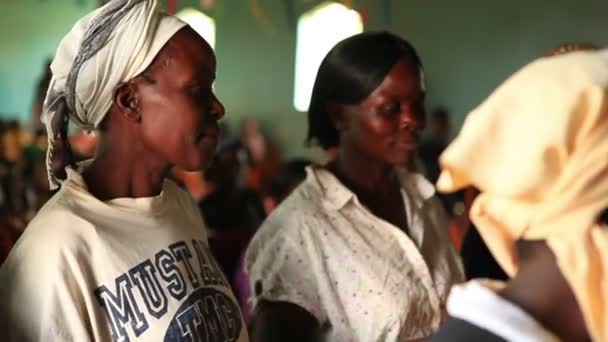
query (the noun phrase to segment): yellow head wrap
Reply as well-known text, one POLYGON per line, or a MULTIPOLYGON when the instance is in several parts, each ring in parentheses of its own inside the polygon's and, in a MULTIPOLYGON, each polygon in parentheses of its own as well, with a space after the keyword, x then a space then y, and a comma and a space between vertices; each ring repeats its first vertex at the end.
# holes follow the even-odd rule
POLYGON ((443 170, 437 185, 439 190, 450 192, 471 185, 482 191, 473 204, 470 215, 493 254, 504 269, 513 276, 517 269, 515 243, 518 239, 545 240, 555 255, 560 269, 574 292, 592 336, 596 340, 608 341, 608 228, 598 225, 598 217, 608 205, 608 50, 596 52, 577 52, 557 57, 543 58, 528 65, 511 77, 477 108, 469 114, 459 135, 439 159, 443 170))

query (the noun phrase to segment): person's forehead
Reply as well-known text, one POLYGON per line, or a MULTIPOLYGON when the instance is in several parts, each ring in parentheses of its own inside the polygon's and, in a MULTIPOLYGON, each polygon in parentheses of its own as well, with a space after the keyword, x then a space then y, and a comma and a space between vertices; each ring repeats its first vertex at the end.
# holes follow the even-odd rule
POLYGON ((192 29, 179 31, 170 41, 171 46, 175 59, 175 63, 182 67, 188 67, 199 71, 215 73, 216 61, 214 52, 204 39, 197 34, 192 29))
POLYGON ((387 75, 383 81, 372 94, 376 96, 402 95, 407 96, 417 96, 424 95, 424 90, 421 84, 420 73, 420 68, 410 61, 405 60, 396 64, 387 75))

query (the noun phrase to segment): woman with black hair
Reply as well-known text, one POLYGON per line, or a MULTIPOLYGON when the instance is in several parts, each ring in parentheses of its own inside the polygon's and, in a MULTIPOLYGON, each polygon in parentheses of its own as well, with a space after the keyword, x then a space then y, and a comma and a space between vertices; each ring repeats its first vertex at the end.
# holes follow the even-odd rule
POLYGON ((408 341, 428 337, 438 328, 442 320, 445 299, 451 284, 462 280, 462 269, 457 255, 449 240, 445 214, 435 195, 434 187, 421 176, 404 170, 412 160, 425 120, 425 91, 422 64, 414 48, 404 40, 387 32, 368 32, 348 38, 335 46, 321 64, 314 87, 309 112, 309 143, 318 143, 323 149, 338 148, 337 158, 325 166, 308 168, 307 178, 273 213, 257 233, 248 250, 247 262, 254 295, 255 314, 252 335, 253 341, 408 341))

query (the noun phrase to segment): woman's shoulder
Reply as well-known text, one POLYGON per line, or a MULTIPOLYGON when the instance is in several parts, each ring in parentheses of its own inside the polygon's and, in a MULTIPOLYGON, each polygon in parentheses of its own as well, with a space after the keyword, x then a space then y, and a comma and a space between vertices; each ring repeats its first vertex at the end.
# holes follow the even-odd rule
POLYGON ((37 229, 42 226, 51 227, 51 226, 62 227, 71 227, 75 224, 79 223, 83 223, 87 221, 84 216, 84 208, 87 204, 69 189, 65 188, 61 188, 58 192, 51 197, 42 207, 34 217, 26 229, 37 229))
POLYGON ((316 234, 318 228, 330 224, 325 207, 319 195, 315 193, 315 189, 303 182, 268 216, 256 233, 250 245, 252 249, 271 243, 285 243, 285 241, 294 241, 299 240, 304 237, 316 234))
POLYGON ((325 205, 325 199, 320 189, 309 180, 306 180, 293 190, 293 192, 286 198, 285 198, 269 216, 264 225, 285 222, 298 222, 307 221, 308 219, 321 218, 326 217, 325 213, 327 209, 325 205))
POLYGON ((42 267, 59 264, 60 260, 74 256, 87 249, 91 238, 96 236, 95 226, 81 214, 75 201, 68 192, 63 192, 59 190, 41 209, 27 226, 10 253, 5 263, 19 265, 25 269, 29 265, 34 268, 42 267))

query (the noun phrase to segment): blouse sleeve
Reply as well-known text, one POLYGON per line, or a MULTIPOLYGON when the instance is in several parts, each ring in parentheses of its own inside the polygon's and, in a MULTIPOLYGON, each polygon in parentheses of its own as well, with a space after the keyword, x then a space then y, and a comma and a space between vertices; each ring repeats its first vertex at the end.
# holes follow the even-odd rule
POLYGON ((261 300, 287 302, 298 305, 314 316, 321 323, 325 322, 327 315, 321 302, 318 276, 324 274, 316 270, 315 249, 310 238, 306 236, 307 230, 304 223, 293 219, 283 221, 274 219, 272 223, 266 222, 250 245, 247 252, 247 266, 252 292, 253 308, 261 300))

